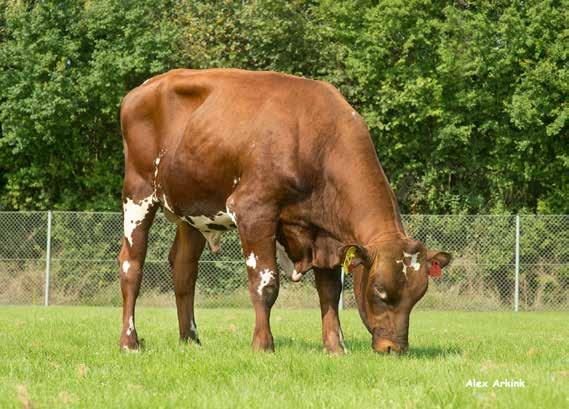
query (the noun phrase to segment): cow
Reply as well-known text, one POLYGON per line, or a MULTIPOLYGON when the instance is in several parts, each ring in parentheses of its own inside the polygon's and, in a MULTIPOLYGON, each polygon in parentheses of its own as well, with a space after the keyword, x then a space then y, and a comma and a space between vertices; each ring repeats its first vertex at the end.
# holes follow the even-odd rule
POLYGON ((120 117, 125 159, 124 189, 122 193, 124 232, 119 260, 123 307, 120 346, 126 350, 138 350, 139 344, 135 323, 135 304, 140 287, 149 231, 157 210, 162 208, 168 219, 176 224, 176 234, 169 256, 172 270, 180 340, 199 343, 194 311, 194 299, 199 257, 207 242, 213 252, 220 251, 220 234, 231 228, 237 228, 248 273, 248 288, 255 313, 252 348, 257 351, 274 351, 274 342, 270 327, 270 313, 279 291, 278 252, 296 282, 309 271, 313 271, 321 310, 323 346, 327 352, 342 354, 345 349, 338 311, 342 287, 341 266, 353 274, 355 295, 360 316, 372 336, 372 349, 377 352, 403 353, 408 349, 409 312, 427 290, 429 274, 437 275, 450 260, 449 253, 428 250, 422 243, 407 236, 403 227, 396 199, 380 164, 365 122, 335 87, 327 83, 274 72, 257 72, 234 69, 177 69, 151 78, 127 94, 121 105, 120 117))

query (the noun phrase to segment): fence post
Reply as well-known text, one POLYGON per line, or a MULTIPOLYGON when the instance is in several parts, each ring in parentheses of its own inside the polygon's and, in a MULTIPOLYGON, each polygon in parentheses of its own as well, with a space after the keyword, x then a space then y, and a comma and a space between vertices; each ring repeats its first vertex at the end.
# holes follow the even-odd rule
POLYGON ((344 284, 344 278, 345 276, 343 266, 341 269, 341 290, 339 302, 339 309, 340 311, 343 310, 343 302, 344 284))
POLYGON ((516 217, 516 229, 515 252, 515 279, 514 302, 514 309, 517 313, 519 309, 519 279, 520 257, 520 218, 519 213, 516 217))
POLYGON ((46 255, 45 278, 45 286, 44 301, 44 305, 46 308, 49 304, 49 297, 50 275, 51 253, 51 237, 52 217, 52 213, 50 209, 47 214, 47 224, 46 247, 46 255))

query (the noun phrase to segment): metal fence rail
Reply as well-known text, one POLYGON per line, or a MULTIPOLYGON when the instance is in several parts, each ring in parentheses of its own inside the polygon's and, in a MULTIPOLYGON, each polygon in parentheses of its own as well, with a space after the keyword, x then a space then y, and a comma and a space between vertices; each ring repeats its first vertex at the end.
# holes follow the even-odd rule
MULTIPOLYGON (((442 310, 569 310, 569 216, 537 216, 407 215, 402 217, 409 235, 424 242, 431 249, 441 249, 453 254, 454 260, 441 279, 432 279, 429 290, 416 308, 442 310)), ((0 212, 0 304, 41 304, 121 305, 117 258, 122 232, 122 218, 120 213, 100 212, 0 212)), ((200 260, 196 304, 201 307, 236 307, 249 306, 245 267, 237 233, 229 231, 223 239, 221 254, 213 255, 206 248, 200 260)), ((152 227, 139 304, 156 306, 174 306, 173 286, 167 256, 174 237, 174 227, 160 213, 152 227)), ((308 273, 299 284, 281 275, 281 288, 276 307, 318 307, 318 302, 312 274, 308 273)), ((346 275, 344 282, 343 308, 355 307, 351 277, 346 275)))

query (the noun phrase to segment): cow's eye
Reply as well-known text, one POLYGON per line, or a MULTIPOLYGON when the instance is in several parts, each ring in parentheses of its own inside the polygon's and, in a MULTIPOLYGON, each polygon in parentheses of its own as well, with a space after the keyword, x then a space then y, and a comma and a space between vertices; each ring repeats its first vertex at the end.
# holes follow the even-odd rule
POLYGON ((374 286, 374 293, 377 297, 383 301, 386 301, 388 297, 386 292, 384 288, 380 286, 374 286))

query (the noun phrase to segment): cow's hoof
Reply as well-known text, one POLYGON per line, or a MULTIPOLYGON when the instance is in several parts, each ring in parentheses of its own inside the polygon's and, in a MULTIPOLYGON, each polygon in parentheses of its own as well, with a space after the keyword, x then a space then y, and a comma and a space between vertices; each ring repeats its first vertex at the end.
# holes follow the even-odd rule
POLYGON ((272 336, 268 335, 270 336, 255 336, 252 343, 252 347, 253 351, 258 352, 274 352, 274 342, 272 336))
POLYGON ((253 351, 256 352, 262 352, 273 353, 275 352, 274 345, 255 345, 255 343, 252 347, 253 351))
POLYGON ((189 344, 194 344, 200 346, 201 346, 201 342, 199 338, 195 337, 196 338, 190 337, 183 337, 185 338, 180 338, 180 344, 184 345, 189 344))
POLYGON ((333 345, 324 345, 324 350, 327 354, 332 355, 336 355, 338 356, 343 355, 347 353, 347 349, 342 345, 340 344, 337 344, 333 345))
POLYGON ((344 344, 342 335, 341 330, 337 332, 335 331, 331 331, 325 334, 324 333, 323 342, 324 350, 328 353, 332 355, 342 355, 348 352, 344 344))
POLYGON ((139 341, 136 335, 137 334, 131 334, 128 336, 124 335, 126 336, 121 337, 120 343, 120 347, 122 351, 129 352, 139 352, 141 348, 142 340, 140 343, 139 341))

